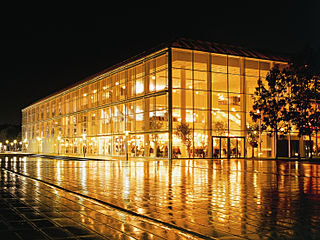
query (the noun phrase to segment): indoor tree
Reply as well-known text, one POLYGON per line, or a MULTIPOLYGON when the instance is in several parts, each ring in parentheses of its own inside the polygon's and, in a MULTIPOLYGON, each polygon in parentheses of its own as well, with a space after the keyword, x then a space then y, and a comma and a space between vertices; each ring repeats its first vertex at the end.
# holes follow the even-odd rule
POLYGON ((177 128, 174 134, 181 139, 182 143, 186 146, 189 158, 191 157, 191 153, 192 139, 192 128, 190 128, 188 123, 181 122, 181 123, 177 125, 177 128))

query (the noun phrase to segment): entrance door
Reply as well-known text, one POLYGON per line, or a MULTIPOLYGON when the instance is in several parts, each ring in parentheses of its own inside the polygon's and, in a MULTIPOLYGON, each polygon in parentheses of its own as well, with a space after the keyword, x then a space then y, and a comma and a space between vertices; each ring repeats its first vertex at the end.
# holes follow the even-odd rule
POLYGON ((214 136, 212 140, 213 144, 213 157, 216 158, 244 158, 245 142, 245 138, 243 137, 230 137, 218 136, 214 136))

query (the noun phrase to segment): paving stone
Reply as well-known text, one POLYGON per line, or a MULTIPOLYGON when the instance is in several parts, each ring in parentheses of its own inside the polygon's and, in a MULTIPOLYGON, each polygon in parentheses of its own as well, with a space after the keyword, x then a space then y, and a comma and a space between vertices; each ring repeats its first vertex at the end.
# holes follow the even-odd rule
MULTIPOLYGON (((17 161, 2 165, 30 176, 78 193, 97 199, 154 219, 173 224, 179 228, 189 229, 199 234, 225 239, 253 239, 271 237, 277 238, 281 237, 290 238, 299 237, 304 235, 311 239, 315 239, 320 235, 319 224, 320 208, 318 179, 320 175, 320 165, 306 163, 251 160, 173 160, 171 166, 169 161, 136 160, 124 161, 69 161, 40 158, 27 158, 19 160, 22 167, 16 168, 17 161)), ((6 231, 5 226, 10 225, 10 231, 14 229, 10 223, 39 220, 52 222, 58 231, 69 233, 68 237, 73 238, 86 235, 77 235, 76 229, 83 233, 95 231, 110 238, 144 238, 183 239, 184 235, 177 230, 167 229, 152 223, 90 200, 21 176, 15 175, 3 169, 0 173, 0 231, 6 231)), ((102 236, 96 235, 98 239, 102 236)), ((43 226, 46 229, 53 229, 43 226)))

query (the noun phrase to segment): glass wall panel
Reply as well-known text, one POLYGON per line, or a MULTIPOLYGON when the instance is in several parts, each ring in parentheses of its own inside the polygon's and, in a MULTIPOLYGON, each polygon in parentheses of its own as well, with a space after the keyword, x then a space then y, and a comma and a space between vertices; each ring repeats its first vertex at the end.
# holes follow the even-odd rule
POLYGON ((177 88, 192 89, 193 87, 193 73, 191 70, 179 69, 173 69, 173 88, 177 88))
POLYGON ((178 89, 173 89, 172 100, 172 104, 173 108, 181 108, 181 94, 182 90, 178 89))
POLYGON ((173 68, 177 68, 192 69, 192 51, 188 50, 182 50, 174 49, 172 53, 172 64, 173 68))
MULTIPOLYGON (((228 94, 229 100, 229 109, 230 113, 232 111, 241 111, 241 94, 228 93, 230 94, 228 94)), ((243 110, 244 112, 244 109, 243 110)))
POLYGON ((158 72, 157 72, 155 76, 156 84, 156 91, 158 91, 162 90, 167 89, 168 85, 167 72, 166 70, 158 72))
POLYGON ((208 135, 207 131, 196 131, 195 129, 194 134, 194 157, 197 158, 203 158, 207 157, 208 151, 208 135))
POLYGON ((194 54, 193 57, 194 62, 193 63, 193 68, 194 70, 207 71, 208 69, 207 64, 208 66, 209 53, 198 52, 194 51, 193 54, 194 54))
POLYGON ((218 72, 227 73, 227 56, 225 55, 212 54, 211 67, 211 71, 214 72, 218 72))
POLYGON ((228 83, 229 88, 229 92, 238 93, 240 93, 240 83, 241 83, 240 79, 240 75, 235 75, 229 74, 228 77, 229 85, 228 83))
POLYGON ((219 92, 212 92, 212 109, 215 110, 228 110, 228 95, 227 93, 219 92))
POLYGON ((240 75, 240 58, 238 57, 228 57, 228 73, 231 74, 235 74, 240 75))
POLYGON ((193 74, 194 85, 194 89, 202 90, 206 90, 208 89, 208 85, 207 82, 208 76, 206 75, 210 74, 206 72, 194 71, 193 74))
POLYGON ((197 109, 208 109, 208 96, 209 92, 205 91, 194 91, 194 108, 197 109))
POLYGON ((207 111, 203 111, 195 110, 194 113, 194 129, 207 129, 209 128, 208 119, 208 113, 207 111))
POLYGON ((228 75, 224 73, 212 73, 212 90, 217 91, 222 91, 227 92, 228 80, 228 75))
POLYGON ((260 77, 254 76, 247 76, 245 77, 246 85, 245 83, 246 87, 246 93, 249 94, 254 94, 254 92, 255 92, 257 85, 258 87, 257 82, 259 78, 260 77))
POLYGON ((258 60, 255 60, 245 59, 245 75, 250 76, 259 76, 259 64, 258 60))

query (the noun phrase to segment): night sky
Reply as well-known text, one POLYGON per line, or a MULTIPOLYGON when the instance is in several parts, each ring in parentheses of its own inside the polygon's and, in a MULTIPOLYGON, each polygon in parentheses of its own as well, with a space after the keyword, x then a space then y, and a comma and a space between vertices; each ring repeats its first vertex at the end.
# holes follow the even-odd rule
POLYGON ((163 42, 180 36, 196 39, 221 42, 244 46, 252 48, 265 49, 293 54, 301 52, 307 45, 313 48, 320 59, 320 8, 318 0, 295 3, 291 1, 256 1, 253 5, 242 3, 236 4, 227 0, 225 5, 213 4, 187 8, 172 8, 168 7, 152 8, 132 8, 124 9, 114 6, 105 10, 73 12, 68 11, 60 12, 43 10, 35 13, 21 12, 6 15, 2 21, 2 63, 2 72, 0 98, 0 124, 8 123, 21 124, 21 109, 42 98, 58 90, 66 87, 106 68, 163 42))

